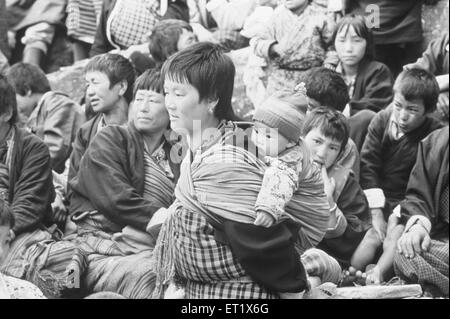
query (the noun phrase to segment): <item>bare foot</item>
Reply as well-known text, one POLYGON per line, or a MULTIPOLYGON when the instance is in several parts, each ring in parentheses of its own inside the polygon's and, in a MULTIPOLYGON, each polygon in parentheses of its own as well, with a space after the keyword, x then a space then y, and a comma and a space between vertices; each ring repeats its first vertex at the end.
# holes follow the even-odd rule
POLYGON ((369 268, 370 264, 366 269, 366 285, 378 285, 382 283, 383 281, 383 277, 379 268, 376 264, 375 266, 369 268))
POLYGON ((366 279, 366 274, 361 272, 361 271, 351 266, 346 270, 344 271, 343 276, 343 277, 339 286, 344 287, 348 286, 361 285, 361 286, 365 285, 366 279))

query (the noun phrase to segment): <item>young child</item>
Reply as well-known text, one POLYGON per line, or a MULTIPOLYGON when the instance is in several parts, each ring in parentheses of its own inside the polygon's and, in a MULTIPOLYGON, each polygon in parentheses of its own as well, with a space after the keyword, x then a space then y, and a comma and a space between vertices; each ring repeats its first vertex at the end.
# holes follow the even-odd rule
MULTIPOLYGON (((310 70, 301 77, 307 91, 308 108, 307 113, 316 108, 323 107, 342 112, 349 101, 348 91, 344 81, 338 73, 325 67, 317 67, 310 70)), ((359 176, 360 164, 358 147, 353 138, 358 136, 358 131, 362 128, 358 121, 355 123, 351 117, 348 121, 350 128, 350 137, 344 150, 339 156, 337 163, 347 168, 351 168, 359 181, 359 176)), ((366 120, 368 125, 372 117, 366 120)), ((360 116, 358 114, 353 117, 360 116)))
POLYGON ((336 69, 337 72, 341 74, 348 88, 350 100, 344 111, 345 116, 351 116, 362 110, 370 110, 377 112, 385 108, 392 100, 392 91, 393 81, 392 76, 388 67, 382 63, 373 60, 373 39, 371 30, 369 29, 363 16, 349 15, 339 21, 333 35, 333 42, 340 61, 336 69))
POLYGON ((411 171, 415 163, 419 142, 429 134, 441 126, 440 122, 428 116, 428 115, 435 110, 439 92, 438 84, 434 76, 424 70, 418 69, 410 69, 402 72, 395 81, 394 88, 394 101, 388 108, 378 113, 372 121, 368 129, 368 134, 363 146, 361 154, 361 185, 367 197, 371 211, 373 225, 384 251, 376 266, 367 275, 368 282, 378 283, 388 278, 391 271, 396 242, 401 234, 401 230, 395 225, 399 223, 396 214, 392 214, 393 210, 404 198, 406 188, 411 171), (389 224, 385 223, 389 217, 389 224))
MULTIPOLYGON (((293 90, 299 81, 299 76, 310 68, 323 65, 331 44, 331 38, 334 26, 334 20, 326 14, 326 9, 320 7, 308 0, 284 0, 275 10, 265 29, 262 33, 251 39, 250 44, 257 55, 271 61, 268 71, 267 96, 284 88, 293 90)), ((332 56, 328 56, 331 62, 332 56)))
POLYGON ((161 20, 156 24, 150 36, 149 47, 149 52, 157 67, 161 67, 163 63, 167 60, 167 58, 176 52, 181 50, 197 42, 197 39, 193 32, 192 27, 185 21, 173 19, 161 20))
POLYGON ((365 254, 366 249, 373 250, 379 248, 379 242, 371 226, 371 218, 367 200, 354 174, 351 170, 336 163, 338 156, 344 149, 349 137, 347 120, 341 113, 323 108, 319 108, 312 111, 307 115, 303 128, 302 135, 312 154, 314 162, 321 166, 325 189, 331 209, 330 227, 321 243, 317 247, 323 250, 338 260, 342 267, 352 267, 356 269, 360 269, 368 264, 371 260, 367 261, 365 254))
MULTIPOLYGON (((315 220, 314 227, 319 234, 319 242, 328 228, 335 226, 336 220, 328 217, 323 221, 317 211, 327 211, 329 207, 327 203, 319 167, 312 162, 311 155, 306 145, 300 137, 304 118, 304 110, 306 106, 306 98, 304 90, 298 88, 295 92, 285 91, 274 94, 254 112, 254 125, 251 139, 258 149, 264 153, 266 161, 269 165, 264 174, 262 184, 255 205, 256 217, 253 225, 270 227, 284 219, 290 219, 300 223, 305 216, 300 212, 307 211, 310 218, 315 220), (293 210, 287 207, 294 194, 301 197, 303 206, 301 210, 293 210)), ((302 262, 306 271, 309 275, 308 279, 312 287, 317 286, 325 277, 334 278, 335 284, 339 275, 339 266, 335 260, 326 254, 310 250, 304 251, 300 248, 302 255, 302 262), (326 265, 324 272, 318 273, 317 263, 326 265)), ((283 298, 293 298, 291 294, 279 294, 283 298)))
MULTIPOLYGON (((45 298, 41 291, 34 285, 26 281, 5 275, 0 272, 0 299, 45 299, 45 298)), ((0 197, 0 266, 8 253, 12 241, 14 236, 11 231, 14 226, 14 217, 7 203, 0 197)))
POLYGON ((38 67, 30 64, 22 63, 18 63, 10 67, 6 75, 8 80, 13 86, 16 92, 17 104, 19 119, 19 126, 22 126, 42 139, 49 148, 52 162, 52 169, 58 173, 63 173, 65 162, 69 157, 72 150, 72 143, 79 128, 84 122, 84 115, 80 106, 63 93, 52 91, 48 80, 44 72, 38 67))

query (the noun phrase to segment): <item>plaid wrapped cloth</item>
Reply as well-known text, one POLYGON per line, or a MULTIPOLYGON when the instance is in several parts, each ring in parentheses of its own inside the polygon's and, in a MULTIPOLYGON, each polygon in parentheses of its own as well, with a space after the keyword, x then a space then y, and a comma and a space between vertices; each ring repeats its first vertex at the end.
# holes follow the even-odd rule
POLYGON ((403 254, 395 253, 394 264, 394 270, 396 275, 408 282, 413 283, 417 283, 424 287, 427 290, 428 289, 434 292, 438 291, 445 296, 449 296, 449 244, 448 239, 445 241, 432 240, 430 250, 419 255, 415 255, 415 257, 411 259, 406 258, 403 254))
POLYGON ((234 258, 229 246, 219 243, 215 240, 213 227, 208 223, 203 215, 184 208, 180 208, 175 212, 174 225, 174 246, 176 251, 175 268, 177 275, 187 279, 187 284, 185 288, 186 298, 190 299, 203 298, 222 298, 241 299, 258 298, 269 299, 276 298, 276 295, 269 292, 249 278, 235 258, 234 258))
POLYGON ((158 11, 159 9, 159 0, 117 0, 116 4, 108 20, 107 27, 110 31, 106 33, 111 35, 111 42, 116 44, 123 48, 127 48, 133 45, 141 44, 145 35, 149 33, 160 18, 158 11))

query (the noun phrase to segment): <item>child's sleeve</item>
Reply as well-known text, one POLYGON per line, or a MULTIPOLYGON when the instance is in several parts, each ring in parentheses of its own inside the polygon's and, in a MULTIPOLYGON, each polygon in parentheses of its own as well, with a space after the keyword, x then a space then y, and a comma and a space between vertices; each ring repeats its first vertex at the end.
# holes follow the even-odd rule
POLYGON ((250 46, 252 47, 255 54, 260 57, 268 59, 273 58, 270 54, 270 49, 272 45, 278 43, 276 36, 275 17, 274 18, 275 12, 270 19, 269 19, 261 32, 250 40, 250 46))
POLYGON ((289 165, 277 159, 272 161, 270 166, 266 171, 263 178, 262 186, 258 195, 255 206, 255 211, 263 211, 272 215, 275 220, 279 220, 285 210, 285 206, 289 203, 298 185, 298 172, 289 165))
POLYGON ((347 221, 348 227, 357 232, 367 229, 371 222, 371 216, 367 199, 353 172, 351 172, 343 189, 336 201, 338 207, 347 221))
POLYGON ((371 122, 368 128, 368 132, 361 151, 361 165, 360 182, 368 200, 370 208, 380 208, 384 207, 385 198, 382 189, 379 187, 380 183, 380 179, 379 175, 382 165, 382 142, 385 126, 385 117, 389 115, 383 111, 378 113, 371 122))
POLYGON ((417 68, 424 69, 435 75, 443 75, 443 70, 442 72, 444 62, 445 48, 448 43, 448 34, 446 34, 439 38, 435 39, 430 42, 422 56, 415 63, 407 65, 406 68, 410 69, 417 68))

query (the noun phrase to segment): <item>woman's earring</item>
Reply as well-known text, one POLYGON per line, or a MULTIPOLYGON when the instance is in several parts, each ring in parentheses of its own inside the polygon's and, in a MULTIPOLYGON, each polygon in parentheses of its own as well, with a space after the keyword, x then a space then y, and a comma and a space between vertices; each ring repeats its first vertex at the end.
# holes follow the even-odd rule
POLYGON ((211 106, 208 110, 209 113, 212 114, 214 113, 214 108, 212 107, 211 106))

